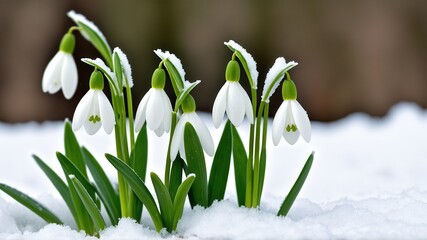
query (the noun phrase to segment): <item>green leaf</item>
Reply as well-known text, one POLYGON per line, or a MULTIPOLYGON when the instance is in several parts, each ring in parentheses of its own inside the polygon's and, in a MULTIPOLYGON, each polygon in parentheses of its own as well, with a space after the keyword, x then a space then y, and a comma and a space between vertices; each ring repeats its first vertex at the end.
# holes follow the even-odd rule
POLYGON ((260 159, 259 172, 260 170, 259 181, 259 188, 258 201, 256 202, 260 203, 261 201, 261 199, 263 188, 265 178, 266 160, 266 148, 264 147, 262 147, 261 152, 260 159))
POLYGON ((182 79, 179 73, 176 68, 169 59, 168 59, 164 61, 164 65, 165 65, 171 80, 174 91, 176 96, 180 96, 179 95, 184 87, 184 83, 185 79, 182 79))
POLYGON ((175 198, 176 193, 178 189, 181 184, 182 180, 182 173, 184 168, 186 167, 185 164, 184 160, 178 155, 177 155, 176 159, 173 161, 171 171, 169 188, 169 192, 171 196, 171 199, 174 200, 175 198))
POLYGON ((157 197, 163 222, 169 233, 173 231, 172 227, 173 221, 173 211, 174 207, 169 193, 166 187, 158 176, 153 172, 152 171, 150 175, 157 197))
POLYGON ((158 209, 153 197, 144 183, 144 182, 129 166, 119 159, 109 154, 105 154, 107 160, 120 172, 134 192, 145 206, 154 224, 156 229, 158 232, 164 227, 161 216, 158 209))
POLYGON ((118 193, 114 190, 113 186, 102 168, 97 161, 93 156, 87 149, 83 147, 82 150, 86 165, 87 165, 96 184, 98 194, 105 207, 110 219, 110 220, 113 225, 117 225, 119 219, 121 215, 120 211, 120 201, 118 195, 118 193))
POLYGON ((114 52, 113 56, 114 66, 114 72, 116 75, 118 86, 119 87, 123 86, 123 70, 121 62, 119 57, 117 53, 118 52, 114 52))
POLYGON ((0 190, 1 190, 20 203, 24 206, 26 207, 43 219, 48 223, 63 224, 62 221, 49 210, 41 204, 27 195, 5 184, 0 183, 0 190))
POLYGON ((95 202, 96 200, 95 193, 95 189, 94 187, 89 181, 86 176, 85 177, 78 168, 74 165, 72 161, 65 156, 59 152, 57 152, 56 155, 64 172, 66 176, 70 175, 70 174, 75 176, 83 185, 90 195, 95 202))
POLYGON ((184 208, 186 196, 187 196, 190 189, 196 177, 194 174, 190 174, 182 183, 179 187, 177 191, 176 196, 173 203, 174 208, 173 219, 173 225, 172 230, 176 230, 178 223, 182 216, 184 208))
POLYGON ((113 63, 111 55, 111 49, 107 42, 102 37, 98 35, 98 33, 90 28, 90 27, 79 21, 76 21, 77 25, 82 28, 89 41, 99 52, 102 56, 107 62, 109 66, 113 66, 113 63))
POLYGON ((223 200, 226 189, 229 171, 230 165, 231 156, 232 148, 232 137, 230 125, 232 124, 228 120, 225 126, 219 143, 216 152, 214 156, 209 178, 208 187, 208 203, 210 207, 214 200, 223 200))
POLYGON ((246 170, 248 158, 246 152, 245 148, 237 130, 234 125, 230 125, 232 131, 233 145, 233 158, 235 175, 235 179, 236 189, 239 207, 245 205, 246 185, 246 170))
POLYGON ((87 175, 84 161, 80 146, 72 129, 71 123, 67 120, 65 121, 64 132, 64 139, 65 155, 68 159, 72 161, 73 163, 80 171, 86 178, 88 176, 87 175))
POLYGON ((194 173, 197 177, 194 182, 190 190, 191 197, 194 201, 190 201, 193 208, 195 204, 204 207, 208 207, 208 197, 207 178, 206 167, 203 149, 197 134, 194 128, 190 123, 186 123, 184 131, 184 143, 186 159, 188 167, 188 173, 194 173))
MULTIPOLYGON (((145 181, 147 168, 148 156, 148 144, 147 127, 145 123, 140 131, 137 136, 133 150, 132 150, 130 159, 131 163, 130 162, 131 167, 143 181, 145 181)), ((135 210, 133 215, 138 222, 140 221, 142 213, 142 203, 136 196, 135 198, 134 205, 133 209, 135 210)))
POLYGON ((68 186, 65 183, 44 161, 34 154, 33 156, 32 156, 38 165, 49 179, 51 182, 55 187, 65 202, 73 216, 75 218, 77 217, 76 214, 72 200, 70 194, 68 186))
POLYGON ((189 94, 189 93, 202 81, 198 80, 194 82, 193 82, 188 85, 184 84, 184 87, 177 98, 175 105, 174 111, 177 112, 180 106, 185 99, 189 94))
POLYGON ((314 153, 312 153, 307 160, 301 172, 293 186, 282 204, 277 214, 279 216, 286 216, 288 213, 295 200, 301 189, 308 175, 312 165, 313 161, 314 153))
POLYGON ((74 176, 70 174, 69 178, 70 177, 71 181, 74 186, 76 191, 88 212, 94 224, 96 231, 98 232, 106 227, 105 221, 104 220, 100 212, 100 210, 92 199, 92 198, 86 190, 82 183, 74 176))

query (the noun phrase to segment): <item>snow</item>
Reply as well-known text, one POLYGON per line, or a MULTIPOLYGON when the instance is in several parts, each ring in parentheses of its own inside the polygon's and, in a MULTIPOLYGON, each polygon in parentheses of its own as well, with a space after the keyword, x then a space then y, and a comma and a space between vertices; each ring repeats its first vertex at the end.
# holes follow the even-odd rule
POLYGON ((284 77, 284 72, 283 74, 282 72, 287 69, 288 72, 291 68, 292 68, 298 65, 298 63, 291 61, 287 63, 286 64, 286 60, 282 57, 280 57, 275 60, 275 62, 268 72, 266 76, 266 78, 261 99, 265 100, 265 102, 269 103, 269 100, 279 85, 281 81, 284 77), (276 78, 277 78, 281 72, 282 74, 277 80, 276 78))
MULTIPOLYGON (((423 239, 427 238, 427 157, 424 138, 427 134, 427 111, 412 103, 400 103, 392 108, 385 118, 375 118, 358 112, 333 123, 313 122, 312 141, 308 144, 300 139, 295 146, 289 146, 283 140, 277 148, 273 146, 269 135, 267 172, 261 210, 236 207, 232 168, 225 200, 218 202, 208 209, 196 208, 192 210, 187 205, 175 234, 156 233, 148 215, 144 213, 141 225, 130 219, 122 219, 117 226, 107 228, 100 233, 100 239, 300 239, 423 239), (316 153, 312 170, 288 217, 276 217, 276 213, 284 197, 298 175, 307 157, 314 149, 316 153)), ((41 124, 31 123, 10 125, 0 123, 0 143, 1 149, 0 182, 11 185, 37 199, 52 210, 70 227, 48 224, 3 193, 0 193, 0 239, 97 239, 76 231, 72 218, 53 187, 31 158, 31 154, 37 154, 58 172, 62 172, 55 156, 55 151, 62 150, 62 122, 46 122, 41 124)), ((102 156, 104 152, 114 153, 114 136, 102 132, 90 137, 83 131, 78 131, 77 136, 81 143, 88 147, 101 162, 112 181, 116 181, 115 171, 102 156)), ((166 144, 168 136, 157 137, 150 131, 149 171, 163 173, 166 144)), ((221 129, 215 131, 209 114, 198 113, 211 130, 215 143, 219 140, 221 129)), ((243 138, 247 136, 247 123, 238 128, 243 138)), ((209 166, 211 158, 207 158, 209 166)), ((147 186, 152 189, 151 182, 147 186)))
POLYGON ((246 62, 247 65, 251 76, 252 78, 255 89, 257 89, 258 79, 259 73, 257 69, 257 64, 251 54, 247 52, 247 50, 233 40, 229 40, 228 42, 224 42, 225 45, 232 48, 232 49, 236 50, 241 53, 246 62))

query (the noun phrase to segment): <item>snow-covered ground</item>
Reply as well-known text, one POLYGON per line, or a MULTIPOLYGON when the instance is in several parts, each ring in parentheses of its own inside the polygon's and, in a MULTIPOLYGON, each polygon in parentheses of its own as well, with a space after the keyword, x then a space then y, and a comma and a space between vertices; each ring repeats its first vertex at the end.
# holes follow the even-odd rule
MULTIPOLYGON (((304 238, 319 239, 390 238, 427 239, 427 150, 427 112, 414 104, 400 103, 391 109, 385 118, 374 118, 364 114, 356 113, 334 123, 313 123, 312 141, 308 144, 301 140, 294 146, 288 146, 284 141, 276 148, 270 142, 265 187, 261 211, 236 207, 233 177, 231 173, 226 200, 216 203, 209 209, 186 209, 175 235, 158 235, 152 228, 151 220, 145 215, 142 226, 129 219, 122 219, 118 226, 108 228, 99 234, 101 239, 275 239, 304 238), (297 176, 308 155, 313 149, 316 153, 312 170, 295 204, 287 218, 275 217, 278 207, 297 176)), ((48 224, 0 192, 0 239, 94 239, 76 231, 72 218, 53 187, 32 159, 31 154, 37 154, 55 169, 61 171, 55 157, 55 151, 62 151, 62 122, 47 122, 42 124, 30 123, 12 125, 0 123, 0 182, 14 186, 41 201, 56 213, 71 227, 48 224)), ((80 141, 102 160, 103 152, 114 153, 113 137, 101 132, 94 136, 89 136, 82 130, 76 133, 80 141)), ((166 136, 159 139, 150 133, 149 170, 161 174, 164 170, 164 156, 166 136)), ((205 120, 211 129, 217 144, 221 130, 214 130, 209 115, 205 115, 205 120)), ((111 179, 115 179, 115 172, 108 162, 101 160, 111 179)), ((247 136, 247 126, 240 126, 242 137, 247 136)))

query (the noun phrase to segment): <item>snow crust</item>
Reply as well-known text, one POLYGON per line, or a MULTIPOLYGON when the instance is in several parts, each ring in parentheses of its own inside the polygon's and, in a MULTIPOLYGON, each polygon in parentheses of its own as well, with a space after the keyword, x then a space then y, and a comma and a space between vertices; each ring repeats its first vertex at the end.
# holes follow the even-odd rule
MULTIPOLYGON (((412 103, 400 103, 391 109, 385 118, 374 118, 362 113, 356 113, 333 123, 313 123, 313 137, 310 145, 301 140, 291 147, 283 141, 278 146, 273 148, 269 134, 267 170, 261 211, 236 207, 233 177, 231 168, 225 201, 217 202, 207 209, 196 208, 192 210, 187 205, 175 234, 170 235, 164 232, 160 235, 155 232, 149 217, 145 211, 141 225, 130 219, 122 219, 117 226, 107 228, 100 233, 100 239, 378 239, 427 239, 427 157, 425 139, 427 132, 427 111, 412 103), (292 185, 309 154, 315 149, 316 154, 311 172, 297 200, 286 218, 275 216, 278 208, 292 185)), ((11 185, 35 198, 52 210, 70 227, 48 224, 3 193, 0 193, 0 239, 95 239, 75 230, 76 226, 64 203, 30 156, 34 152, 57 172, 61 172, 59 164, 55 158, 55 150, 62 150, 62 122, 46 122, 42 124, 30 123, 12 125, 0 123, 0 142, 2 157, 0 163, 0 182, 11 185)), ((114 136, 100 132, 90 137, 83 131, 78 131, 77 136, 81 143, 89 148, 105 167, 108 176, 116 183, 116 175, 114 170, 103 157, 104 152, 114 153, 114 136)), ((155 133, 149 132, 150 146, 148 171, 162 173, 164 167, 163 156, 159 151, 163 152, 169 136, 155 137, 155 133)), ((208 114, 199 113, 213 133, 214 141, 218 142, 222 130, 215 130, 208 114)), ((248 125, 243 124, 238 128, 244 140, 249 134, 246 130, 248 125)), ((211 165, 211 158, 207 158, 207 164, 211 165)))
POLYGON ((244 58, 248 66, 251 77, 254 82, 254 86, 257 90, 259 72, 258 72, 257 68, 257 64, 251 54, 247 52, 248 51, 239 44, 232 40, 227 41, 229 42, 224 42, 225 45, 230 47, 240 52, 244 58))
POLYGON ((287 69, 289 70, 294 67, 298 65, 298 63, 291 61, 287 63, 285 59, 286 58, 280 57, 275 60, 275 62, 273 65, 270 69, 266 76, 266 78, 261 99, 265 99, 266 102, 269 103, 269 100, 271 96, 272 96, 284 77, 284 74, 280 76, 280 78, 275 81, 274 81, 279 74, 284 70, 287 69), (270 92, 267 93, 268 89, 271 89, 270 92))

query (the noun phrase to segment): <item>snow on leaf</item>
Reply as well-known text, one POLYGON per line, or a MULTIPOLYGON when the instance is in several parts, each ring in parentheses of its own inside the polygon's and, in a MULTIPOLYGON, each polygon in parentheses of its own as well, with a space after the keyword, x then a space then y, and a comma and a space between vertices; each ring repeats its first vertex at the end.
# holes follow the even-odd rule
MULTIPOLYGON (((105 37, 103 34, 95 24, 91 21, 87 19, 84 15, 77 13, 73 10, 72 10, 67 13, 67 16, 71 18, 77 25, 79 21, 85 25, 90 28, 99 35, 106 44, 107 42, 105 37)), ((88 40, 90 40, 86 33, 83 31, 82 30, 82 35, 88 40)))
POLYGON ((266 102, 268 103, 270 98, 277 88, 284 77, 285 72, 289 71, 292 68, 298 65, 298 63, 293 61, 291 61, 287 63, 286 62, 285 58, 281 57, 280 57, 275 60, 275 62, 267 74, 263 90, 262 99, 266 102))
MULTIPOLYGON (((132 88, 134 84, 133 83, 132 73, 132 69, 127 57, 120 48, 116 47, 115 49, 114 47, 113 54, 116 53, 117 53, 118 56, 122 65, 124 72, 130 87, 132 88)), ((123 87, 126 87, 126 84, 123 80, 123 87)))
POLYGON ((158 50, 154 50, 155 54, 161 58, 162 60, 166 60, 167 59, 173 64, 179 73, 182 80, 183 81, 185 81, 185 72, 183 68, 183 66, 180 59, 177 58, 175 54, 171 53, 168 51, 163 52, 161 49, 156 49, 158 50))

